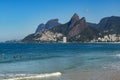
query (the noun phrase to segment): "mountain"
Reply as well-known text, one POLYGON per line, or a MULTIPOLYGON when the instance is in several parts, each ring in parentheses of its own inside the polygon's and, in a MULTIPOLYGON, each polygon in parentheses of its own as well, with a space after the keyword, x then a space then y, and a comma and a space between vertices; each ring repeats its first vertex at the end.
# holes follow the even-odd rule
POLYGON ((52 20, 48 21, 45 25, 43 24, 40 25, 40 27, 38 27, 37 32, 33 34, 29 35, 22 40, 24 42, 28 42, 26 41, 31 42, 37 42, 41 41, 39 42, 43 41, 41 42, 46 41, 44 42, 49 41, 55 41, 62 40, 62 37, 65 36, 67 37, 68 41, 73 37, 81 33, 81 31, 88 27, 85 17, 84 17, 80 19, 78 15, 75 13, 70 20, 70 21, 64 24, 59 24, 57 19, 52 20), (41 30, 38 30, 39 29, 41 30))
POLYGON ((27 43, 32 43, 45 42, 56 42, 61 41, 64 35, 60 33, 56 33, 58 32, 54 33, 50 31, 45 31, 38 33, 34 33, 27 36, 22 40, 22 42, 27 43))
POLYGON ((70 21, 68 22, 69 26, 69 27, 73 27, 75 23, 79 20, 79 17, 77 13, 75 13, 72 17, 70 21))
POLYGON ((120 17, 116 16, 107 17, 100 20, 101 21, 97 24, 92 23, 88 22, 87 22, 85 17, 79 18, 79 16, 75 13, 68 22, 64 24, 60 24, 58 21, 58 19, 54 19, 50 20, 45 24, 40 24, 37 30, 36 29, 36 33, 31 34, 25 37, 22 41, 23 42, 58 42, 63 40, 63 37, 67 37, 67 41, 70 42, 93 42, 104 41, 102 42, 111 41, 120 41, 120 17))
POLYGON ((62 23, 57 22, 60 20, 56 19, 52 19, 48 21, 45 25, 45 29, 49 29, 56 26, 60 25, 62 23))
POLYGON ((120 34, 120 17, 116 16, 110 16, 112 17, 108 17, 101 19, 100 23, 97 25, 97 27, 101 32, 111 34, 120 34))
POLYGON ((81 31, 81 33, 76 35, 77 36, 74 36, 68 40, 71 42, 89 42, 94 39, 97 39, 100 35, 99 34, 99 30, 96 29, 96 28, 89 26, 88 27, 81 31))
POLYGON ((58 21, 60 20, 56 19, 53 19, 49 20, 46 24, 40 23, 42 24, 38 25, 38 28, 37 28, 35 33, 38 33, 42 31, 47 30, 53 27, 60 25, 60 23, 58 21))
POLYGON ((85 17, 84 17, 80 19, 79 20, 79 16, 75 13, 72 17, 70 21, 64 24, 51 28, 50 31, 55 32, 61 33, 65 35, 68 39, 68 40, 76 35, 77 35, 83 30, 86 28, 87 28, 87 23, 85 17))
POLYGON ((38 25, 38 28, 37 28, 35 33, 37 33, 45 30, 45 24, 42 23, 38 25))

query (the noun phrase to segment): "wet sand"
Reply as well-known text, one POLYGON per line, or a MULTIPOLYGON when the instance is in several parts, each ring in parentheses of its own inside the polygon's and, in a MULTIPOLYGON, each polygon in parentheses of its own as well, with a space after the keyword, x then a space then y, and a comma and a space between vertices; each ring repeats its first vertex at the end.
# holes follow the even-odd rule
POLYGON ((48 77, 42 78, 33 78, 29 79, 31 78, 25 79, 26 78, 20 79, 10 79, 13 80, 120 80, 120 71, 119 70, 111 69, 113 70, 109 69, 102 69, 98 70, 94 69, 96 70, 93 69, 89 70, 91 69, 87 70, 89 69, 84 70, 80 70, 76 69, 77 70, 71 70, 63 72, 62 75, 57 76, 53 76, 46 78, 48 77))
POLYGON ((62 75, 63 79, 61 77, 61 80, 120 80, 120 71, 118 70, 116 70, 112 69, 114 70, 107 69, 109 70, 103 69, 99 70, 95 70, 91 69, 93 70, 80 70, 72 71, 72 70, 67 72, 62 75), (65 78, 67 79, 64 79, 65 78))

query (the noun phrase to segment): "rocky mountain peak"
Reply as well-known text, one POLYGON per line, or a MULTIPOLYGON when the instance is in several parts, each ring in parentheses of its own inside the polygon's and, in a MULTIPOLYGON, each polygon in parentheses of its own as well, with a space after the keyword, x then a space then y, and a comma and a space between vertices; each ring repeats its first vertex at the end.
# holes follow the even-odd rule
POLYGON ((56 19, 52 19, 50 20, 45 24, 43 24, 43 23, 39 25, 35 33, 41 32, 42 31, 47 30, 53 27, 60 25, 60 23, 58 21, 60 20, 56 19))
POLYGON ((70 26, 70 30, 68 34, 68 38, 70 39, 70 38, 75 36, 81 33, 81 31, 83 31, 86 27, 87 29, 87 23, 85 17, 84 17, 80 19, 73 24, 71 28, 70 26))
POLYGON ((58 22, 60 20, 58 19, 52 19, 50 20, 45 24, 53 22, 58 22))
POLYGON ((87 24, 85 16, 84 18, 83 16, 80 20, 81 25, 85 28, 86 26, 87 28, 87 24))
POLYGON ((52 19, 48 21, 45 26, 46 29, 49 29, 56 26, 60 25, 60 23, 58 21, 60 20, 56 19, 52 19))
POLYGON ((40 26, 44 27, 45 24, 43 23, 42 23, 37 26, 40 26))
POLYGON ((81 21, 85 21, 86 23, 86 19, 87 18, 83 17, 82 16, 81 21))
POLYGON ((72 16, 71 21, 71 22, 75 22, 79 20, 79 17, 77 13, 76 13, 72 16))
POLYGON ((79 19, 79 17, 77 13, 75 13, 72 17, 70 21, 69 22, 69 27, 73 27, 73 26, 79 19))

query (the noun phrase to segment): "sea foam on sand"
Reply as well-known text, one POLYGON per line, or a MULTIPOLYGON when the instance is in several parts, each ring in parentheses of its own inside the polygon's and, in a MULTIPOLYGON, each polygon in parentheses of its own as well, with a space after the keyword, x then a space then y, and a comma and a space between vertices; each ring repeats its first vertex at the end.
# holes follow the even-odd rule
POLYGON ((56 73, 43 74, 39 74, 31 76, 23 77, 12 78, 8 79, 3 79, 6 80, 17 80, 30 79, 39 79, 52 77, 57 77, 62 75, 62 73, 60 72, 54 72, 56 73))

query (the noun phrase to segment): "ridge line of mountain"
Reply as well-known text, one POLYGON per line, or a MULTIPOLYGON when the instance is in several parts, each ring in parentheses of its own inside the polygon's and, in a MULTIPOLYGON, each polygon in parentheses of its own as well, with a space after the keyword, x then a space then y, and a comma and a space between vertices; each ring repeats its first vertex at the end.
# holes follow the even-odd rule
POLYGON ((98 41, 96 42, 101 41, 120 41, 120 39, 113 39, 115 38, 119 38, 120 34, 120 17, 116 16, 106 17, 100 20, 101 21, 97 24, 87 22, 85 17, 79 18, 79 17, 76 12, 69 21, 64 24, 59 23, 58 21, 59 21, 58 19, 54 19, 50 20, 45 24, 40 24, 36 30, 36 32, 25 37, 25 38, 21 41, 26 43, 31 42, 59 42, 63 40, 63 37, 66 37, 68 42, 90 42, 94 41, 92 42, 98 41))

